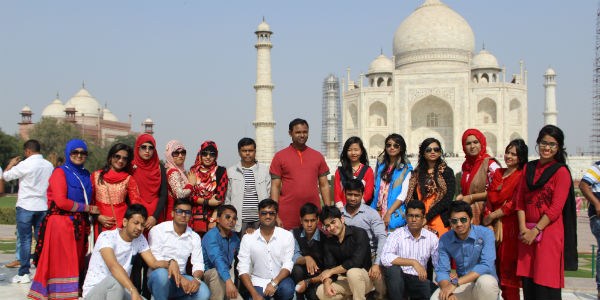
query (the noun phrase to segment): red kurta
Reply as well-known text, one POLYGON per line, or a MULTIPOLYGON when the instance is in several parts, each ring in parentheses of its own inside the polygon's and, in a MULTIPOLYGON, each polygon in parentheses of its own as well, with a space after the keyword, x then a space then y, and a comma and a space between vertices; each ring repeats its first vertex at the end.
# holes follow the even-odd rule
MULTIPOLYGON (((362 181, 364 185, 364 189, 363 202, 365 203, 372 200, 374 187, 374 175, 373 170, 369 167, 361 164, 357 171, 353 175, 355 179, 364 167, 368 168, 365 173, 362 181)), ((341 178, 339 173, 339 169, 336 169, 334 181, 334 203, 342 202, 344 206, 346 204, 346 200, 341 182, 341 178)))
MULTIPOLYGON (((548 226, 544 228, 543 235, 539 243, 535 242, 530 245, 519 242, 518 253, 517 275, 532 278, 536 284, 553 288, 564 288, 564 232, 562 212, 568 195, 571 183, 570 174, 566 168, 560 168, 544 186, 534 191, 529 191, 526 181, 526 166, 516 194, 516 210, 524 210, 526 217, 526 222, 531 223, 537 222, 545 214, 550 218, 551 222, 548 226)), ((538 161, 533 182, 538 180, 545 169, 557 162, 553 161, 542 166, 538 161)))
MULTIPOLYGON (((517 288, 517 299, 518 297, 518 288, 521 287, 521 280, 516 275, 517 256, 519 229, 517 216, 514 210, 515 206, 515 202, 513 196, 522 176, 522 170, 516 170, 506 178, 503 177, 507 169, 503 168, 496 171, 491 183, 488 188, 487 200, 485 212, 486 216, 495 210, 502 209, 505 216, 502 219, 503 241, 497 248, 496 261, 496 267, 501 285, 514 288, 517 288)), ((505 295, 504 299, 509 299, 505 295)))

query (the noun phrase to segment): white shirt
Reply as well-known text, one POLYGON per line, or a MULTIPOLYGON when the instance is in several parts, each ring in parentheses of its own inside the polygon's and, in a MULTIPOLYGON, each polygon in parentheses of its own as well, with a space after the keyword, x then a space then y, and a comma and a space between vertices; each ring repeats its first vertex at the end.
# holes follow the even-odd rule
POLYGON ((101 255, 100 250, 104 248, 112 248, 119 264, 124 268, 128 275, 130 275, 132 266, 131 262, 133 255, 149 250, 148 243, 142 234, 131 242, 124 241, 119 234, 122 229, 116 229, 118 230, 103 231, 98 237, 90 260, 88 269, 83 287, 83 298, 85 298, 88 292, 93 289, 94 286, 98 284, 107 277, 112 275, 101 255))
POLYGON ((295 241, 292 233, 280 227, 275 227, 274 233, 268 243, 261 234, 260 228, 251 234, 245 234, 241 242, 238 258, 239 262, 237 267, 240 274, 250 274, 253 286, 261 286, 264 290, 269 282, 276 277, 283 268, 287 269, 291 272, 294 264, 292 260, 294 253, 295 245, 295 241))
MULTIPOLYGON (((421 229, 421 233, 418 239, 415 239, 406 226, 403 226, 388 235, 381 257, 381 262, 386 267, 392 266, 392 262, 397 258, 412 259, 416 260, 425 268, 430 257, 431 257, 433 266, 437 266, 439 254, 438 253, 438 248, 439 240, 435 234, 426 229, 421 229)), ((418 274, 412 266, 401 266, 403 273, 418 276, 418 274)))
POLYGON ((8 182, 19 178, 19 188, 16 206, 29 211, 45 211, 48 209, 47 202, 47 191, 49 184, 49 179, 54 169, 53 165, 48 161, 43 158, 41 154, 35 154, 30 156, 2 174, 4 180, 8 182))
POLYGON ((149 246, 153 254, 157 260, 163 260, 168 261, 171 259, 176 259, 181 273, 185 275, 185 269, 188 258, 191 254, 192 273, 198 270, 204 271, 204 266, 200 236, 189 227, 187 227, 186 231, 180 236, 175 232, 174 228, 173 221, 165 221, 153 227, 150 231, 148 237, 149 246))

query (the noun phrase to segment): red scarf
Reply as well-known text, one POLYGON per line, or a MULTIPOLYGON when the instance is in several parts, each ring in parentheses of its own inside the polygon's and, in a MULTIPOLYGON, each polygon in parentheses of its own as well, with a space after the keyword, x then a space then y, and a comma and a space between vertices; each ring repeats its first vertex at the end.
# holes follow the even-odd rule
POLYGON ((134 151, 134 160, 132 166, 132 174, 138 186, 142 200, 148 204, 157 203, 158 199, 158 195, 161 183, 161 173, 159 165, 159 160, 156 149, 156 145, 155 139, 150 134, 142 134, 137 138, 134 151), (148 142, 151 143, 155 148, 155 150, 151 158, 147 160, 142 159, 139 154, 139 147, 143 144, 148 142))
POLYGON ((491 184, 490 185, 488 191, 488 200, 486 204, 490 212, 502 206, 503 203, 506 202, 512 198, 516 188, 520 181, 521 180, 522 170, 516 170, 506 178, 503 178, 504 173, 508 170, 505 167, 496 171, 499 174, 495 174, 491 184))
POLYGON ((103 175, 103 180, 107 183, 111 184, 115 184, 120 182, 124 180, 129 176, 131 176, 125 171, 121 171, 117 172, 111 169, 108 169, 110 170, 103 175))
POLYGON ((218 167, 217 163, 218 153, 218 149, 216 144, 212 141, 205 141, 201 146, 200 150, 197 154, 196 159, 194 164, 191 168, 191 170, 196 176, 200 180, 196 184, 199 188, 202 197, 204 198, 212 196, 212 192, 216 189, 217 184, 216 177, 216 171, 218 167), (201 152, 209 147, 209 150, 215 151, 217 154, 212 164, 208 166, 204 166, 202 163, 201 152), (201 168, 208 169, 208 170, 202 172, 201 168))
MULTIPOLYGON (((463 134, 462 138, 462 142, 463 150, 466 155, 466 159, 462 166, 462 171, 461 186, 462 194, 465 195, 469 193, 471 183, 475 175, 481 166, 484 159, 491 156, 486 152, 487 143, 485 137, 478 129, 467 129, 463 134), (481 146, 481 150, 477 156, 472 156, 468 155, 466 149, 465 145, 467 137, 471 135, 475 136, 479 142, 481 146)), ((491 159, 489 163, 493 162, 491 159)))

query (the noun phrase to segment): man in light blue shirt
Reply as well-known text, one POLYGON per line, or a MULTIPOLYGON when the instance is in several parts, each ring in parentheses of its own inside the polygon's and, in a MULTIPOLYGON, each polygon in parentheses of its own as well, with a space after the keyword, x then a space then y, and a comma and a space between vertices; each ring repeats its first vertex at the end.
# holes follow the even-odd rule
POLYGON ((472 299, 497 299, 500 291, 495 266, 495 240, 493 231, 483 226, 471 225, 472 211, 470 205, 463 201, 453 201, 450 206, 450 221, 452 230, 448 231, 440 238, 438 250, 439 254, 438 264, 435 269, 437 281, 440 287, 432 296, 431 299, 449 300, 472 299), (451 257, 456 262, 456 271, 458 278, 450 275, 451 268, 450 261, 451 257))

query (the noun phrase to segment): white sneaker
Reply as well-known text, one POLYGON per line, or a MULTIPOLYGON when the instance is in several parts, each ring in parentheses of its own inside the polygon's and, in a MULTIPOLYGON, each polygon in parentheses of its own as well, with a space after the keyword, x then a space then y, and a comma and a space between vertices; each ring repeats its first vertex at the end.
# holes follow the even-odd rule
POLYGON ((11 283, 21 283, 23 284, 32 282, 28 274, 21 275, 23 276, 16 275, 11 279, 11 283))

